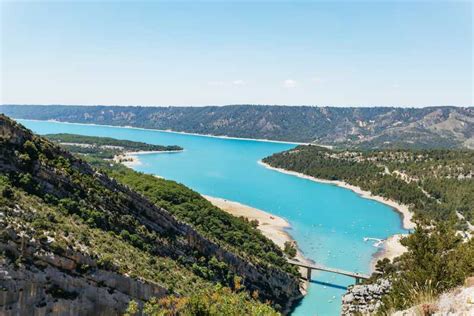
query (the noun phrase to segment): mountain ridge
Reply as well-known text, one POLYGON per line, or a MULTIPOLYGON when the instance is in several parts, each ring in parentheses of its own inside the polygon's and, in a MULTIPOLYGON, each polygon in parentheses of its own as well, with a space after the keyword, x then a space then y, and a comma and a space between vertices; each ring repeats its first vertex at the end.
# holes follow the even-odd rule
POLYGON ((222 136, 264 139, 282 141, 315 143, 345 148, 474 148, 474 108, 448 106, 416 108, 380 107, 323 107, 301 106, 240 105, 189 107, 98 106, 31 105, 1 105, 0 111, 15 118, 46 120, 52 119, 67 122, 100 124, 104 125, 127 126, 222 136))

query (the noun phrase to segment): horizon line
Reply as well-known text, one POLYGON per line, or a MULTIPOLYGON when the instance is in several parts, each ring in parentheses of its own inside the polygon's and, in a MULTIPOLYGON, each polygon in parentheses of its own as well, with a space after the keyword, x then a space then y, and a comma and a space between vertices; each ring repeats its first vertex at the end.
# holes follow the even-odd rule
POLYGON ((401 108, 413 109, 434 108, 446 108, 450 107, 459 108, 469 108, 474 107, 474 105, 401 105, 326 105, 311 105, 303 104, 299 105, 293 104, 267 104, 247 103, 225 104, 215 105, 217 104, 201 105, 141 105, 137 104, 133 105, 115 104, 31 104, 9 103, 2 103, 0 106, 55 106, 88 107, 131 107, 154 108, 189 108, 220 107, 245 106, 262 107, 301 107, 324 108, 401 108))

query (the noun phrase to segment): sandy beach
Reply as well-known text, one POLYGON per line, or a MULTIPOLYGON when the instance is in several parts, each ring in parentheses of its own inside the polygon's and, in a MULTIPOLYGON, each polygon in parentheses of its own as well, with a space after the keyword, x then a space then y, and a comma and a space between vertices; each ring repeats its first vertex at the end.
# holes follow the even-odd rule
POLYGON ((391 236, 383 241, 383 246, 373 257, 371 264, 371 271, 375 271, 375 266, 378 260, 386 258, 392 260, 407 251, 407 248, 400 243, 400 238, 407 236, 406 234, 397 234, 391 236))
MULTIPOLYGON (((342 181, 335 181, 320 179, 296 172, 270 166, 262 161, 257 162, 269 169, 317 182, 336 185, 351 190, 365 198, 374 200, 385 204, 391 207, 399 213, 401 214, 403 226, 406 229, 414 229, 416 226, 412 219, 413 214, 409 210, 408 206, 400 204, 394 201, 378 196, 374 196, 371 192, 363 190, 360 187, 354 186, 342 181)), ((407 235, 400 234, 396 234, 384 240, 380 249, 373 257, 371 264, 371 271, 375 271, 375 266, 378 260, 385 258, 392 260, 407 251, 406 247, 400 244, 400 239, 407 235)))
MULTIPOLYGON (((297 243, 285 230, 291 226, 285 219, 255 208, 236 202, 224 199, 203 195, 201 195, 214 205, 234 216, 238 217, 242 216, 250 220, 257 220, 259 224, 258 227, 262 234, 271 240, 282 249, 284 248, 284 243, 288 241, 297 243)), ((304 256, 297 246, 297 253, 293 260, 309 264, 313 264, 313 262, 304 256)), ((307 294, 308 282, 306 281, 301 283, 301 290, 304 296, 307 294)), ((306 268, 300 268, 300 274, 303 276, 306 272, 306 268)))
POLYGON ((402 217, 402 221, 404 229, 414 229, 417 225, 412 221, 413 213, 409 211, 408 206, 398 203, 395 201, 379 196, 374 196, 371 192, 363 190, 359 187, 352 185, 342 181, 329 180, 321 179, 310 176, 300 173, 279 168, 276 168, 269 165, 260 160, 257 162, 266 168, 287 174, 310 180, 321 183, 331 184, 354 191, 356 193, 365 198, 377 201, 387 205, 391 207, 399 213, 400 213, 402 217))
POLYGON ((185 151, 183 150, 172 150, 168 151, 141 151, 129 152, 125 152, 119 155, 114 156, 113 161, 117 163, 121 163, 126 166, 130 168, 141 164, 141 162, 138 157, 138 155, 152 154, 171 153, 179 153, 185 151))
POLYGON ((131 168, 135 166, 140 165, 141 163, 137 156, 126 153, 122 154, 114 156, 113 161, 116 163, 120 163, 126 166, 127 167, 131 168))
MULTIPOLYGON (((214 205, 236 217, 242 216, 250 220, 257 220, 259 224, 258 227, 262 234, 271 240, 282 249, 284 248, 284 243, 288 241, 291 242, 295 242, 289 233, 285 230, 291 227, 289 223, 285 219, 255 208, 236 202, 214 197, 204 195, 202 196, 214 205)), ((305 258, 299 249, 298 249, 296 257, 294 259, 301 262, 312 263, 309 259, 305 258)))
MULTIPOLYGON (((284 248, 284 243, 288 241, 296 243, 294 239, 285 230, 291 227, 285 219, 255 208, 236 202, 220 198, 203 195, 201 195, 214 205, 236 217, 244 217, 250 220, 257 220, 259 224, 258 227, 262 234, 271 240, 282 249, 284 248)), ((162 153, 181 152, 183 151, 139 151, 137 152, 127 152, 116 156, 112 159, 117 163, 121 163, 129 168, 142 164, 137 156, 143 154, 162 153)), ((313 263, 309 259, 305 258, 299 249, 297 249, 297 254, 293 260, 309 263, 313 263)), ((161 178, 160 176, 155 175, 156 177, 161 178)))
MULTIPOLYGON (((236 202, 220 198, 203 195, 201 195, 213 204, 229 214, 238 217, 244 217, 251 221, 252 220, 257 220, 259 224, 258 227, 262 234, 274 242, 279 247, 283 250, 285 242, 291 242, 296 244, 296 242, 289 234, 286 230, 292 226, 284 219, 264 211, 236 202)), ((181 152, 181 151, 152 151, 148 152, 128 152, 115 156, 113 160, 117 163, 121 163, 128 167, 132 168, 134 166, 141 164, 141 163, 137 155, 154 153, 181 152)), ((310 264, 314 262, 304 257, 298 246, 297 249, 297 253, 293 260, 310 264)), ((307 283, 303 282, 301 291, 306 295, 307 287, 307 283)), ((305 273, 305 271, 302 267, 301 274, 305 273)), ((162 178, 161 176, 155 175, 155 177, 162 178)))

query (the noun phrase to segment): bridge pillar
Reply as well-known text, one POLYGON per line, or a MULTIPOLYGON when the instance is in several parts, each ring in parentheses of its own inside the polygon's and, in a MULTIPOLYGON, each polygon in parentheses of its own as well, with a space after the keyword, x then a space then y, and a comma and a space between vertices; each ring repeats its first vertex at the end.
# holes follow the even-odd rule
POLYGON ((311 268, 307 268, 306 279, 308 281, 312 280, 311 279, 311 274, 312 270, 311 268))
POLYGON ((356 286, 358 284, 360 284, 360 279, 359 278, 355 278, 355 282, 356 286))

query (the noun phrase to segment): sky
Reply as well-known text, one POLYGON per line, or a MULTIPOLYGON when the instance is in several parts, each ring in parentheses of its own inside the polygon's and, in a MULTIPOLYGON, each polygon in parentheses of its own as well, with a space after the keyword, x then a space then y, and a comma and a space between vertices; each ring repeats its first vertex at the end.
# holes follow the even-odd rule
POLYGON ((297 1, 239 1, 229 2, 177 1, 169 2, 147 1, 17 1, 1 0, 0 104, 17 104, 153 105, 157 106, 180 105, 189 106, 239 104, 315 105, 324 106, 419 106, 442 105, 473 106, 473 3, 469 1, 297 1))

